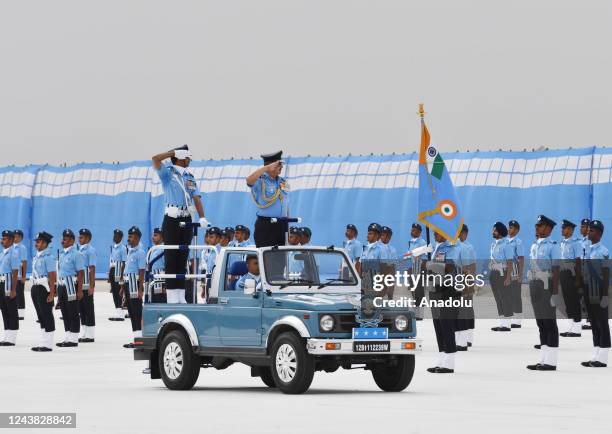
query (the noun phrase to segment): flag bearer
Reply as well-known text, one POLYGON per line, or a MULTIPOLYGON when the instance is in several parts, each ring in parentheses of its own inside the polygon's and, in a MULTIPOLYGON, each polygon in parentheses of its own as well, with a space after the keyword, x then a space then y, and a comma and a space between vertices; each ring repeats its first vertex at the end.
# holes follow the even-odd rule
MULTIPOLYGON (((179 148, 153 156, 153 165, 160 179, 164 193, 165 205, 164 217, 162 225, 163 237, 167 245, 189 245, 193 237, 193 229, 189 227, 183 227, 180 223, 192 223, 197 209, 200 227, 207 228, 209 224, 205 217, 201 195, 194 176, 188 170, 191 160, 191 154, 187 145, 179 148), (170 157, 172 164, 162 163, 170 157)), ((189 251, 180 249, 167 249, 165 253, 165 274, 186 274, 189 251)), ((181 279, 166 279, 166 294, 168 303, 186 303, 185 294, 185 281, 181 279)))
POLYGON ((126 245, 122 243, 124 233, 119 229, 115 229, 113 233, 113 244, 110 249, 110 263, 108 280, 110 284, 115 309, 113 316, 108 319, 112 321, 124 321, 124 315, 122 311, 122 298, 120 294, 121 286, 121 281, 123 273, 123 269, 127 255, 127 249, 126 245))
MULTIPOLYGON (((125 295, 134 338, 142 337, 142 327, 141 323, 142 317, 142 305, 144 290, 144 281, 146 265, 146 254, 140 243, 142 233, 138 227, 132 226, 128 232, 128 242, 129 248, 124 273, 124 280, 123 291, 125 295)), ((127 344, 123 344, 124 348, 133 348, 134 344, 131 342, 127 344)))
POLYGON ((92 234, 89 229, 84 228, 79 230, 79 252, 84 256, 84 266, 83 297, 79 302, 79 310, 82 328, 82 334, 78 341, 82 343, 93 343, 95 340, 95 313, 94 304, 95 278, 97 258, 97 253, 95 249, 91 244, 92 234))
POLYGON ((28 250, 23 243, 24 234, 22 230, 18 229, 14 231, 15 236, 14 241, 14 247, 19 253, 21 265, 19 270, 17 284, 17 300, 19 320, 24 320, 25 302, 25 297, 24 293, 26 277, 26 273, 28 260, 28 250))
POLYGON ((561 227, 562 238, 560 244, 561 257, 560 268, 560 283, 565 304, 569 325, 568 332, 559 333, 563 337, 580 337, 582 328, 581 325, 581 306, 577 283, 582 282, 581 271, 582 244, 580 239, 574 236, 574 229, 576 225, 570 221, 563 219, 561 227))
POLYGON ((2 240, 1 242, 3 249, 0 253, 0 310, 2 314, 4 329, 4 340, 0 342, 0 346, 14 346, 16 342, 16 338, 19 327, 19 320, 17 304, 17 286, 18 274, 21 263, 18 250, 14 248, 14 232, 5 229, 2 233, 2 240))
POLYGON ((510 284, 512 297, 513 315, 511 322, 511 328, 522 328, 521 319, 523 311, 522 306, 522 284, 524 273, 524 248, 521 239, 517 237, 520 230, 520 224, 515 220, 510 220, 508 224, 508 241, 513 251, 513 256, 511 278, 510 284))
POLYGON ((54 255, 50 250, 49 245, 53 236, 44 231, 37 234, 35 241, 36 254, 32 260, 32 272, 31 279, 32 283, 31 296, 39 322, 41 331, 41 342, 39 346, 31 348, 34 352, 47 352, 52 351, 55 323, 53 313, 53 303, 55 295, 56 281, 57 277, 56 270, 56 261, 54 255))
POLYGON ((64 341, 57 343, 57 347, 77 347, 80 329, 79 310, 79 302, 83 297, 83 285, 85 265, 85 259, 75 246, 75 236, 71 229, 65 229, 62 234, 62 249, 60 253, 59 261, 58 284, 57 290, 66 334, 64 341))
MULTIPOLYGON (((436 366, 426 369, 431 373, 453 373, 455 366, 455 356, 457 349, 455 335, 456 324, 458 311, 457 307, 436 307, 432 306, 431 308, 435 333, 439 350, 439 358, 436 366)), ((457 258, 457 249, 456 245, 451 243, 435 231, 434 238, 437 243, 436 247, 432 254, 432 259, 425 264, 428 272, 445 277, 448 274, 454 274, 456 270, 455 265, 457 258)), ((440 301, 451 300, 458 297, 458 295, 454 287, 445 285, 435 285, 434 290, 430 292, 430 301, 440 301)), ((442 284, 446 279, 442 278, 441 280, 442 284)))
POLYGON ((610 270, 610 258, 608 249, 601 242, 604 226, 600 220, 594 219, 589 224, 589 239, 591 243, 585 265, 585 279, 587 286, 585 293, 585 300, 591 322, 594 350, 593 355, 589 361, 581 363, 583 367, 607 367, 609 353, 611 345, 609 322, 609 292, 610 270))
POLYGON ((562 298, 559 292, 559 262, 561 255, 558 243, 550 238, 551 232, 557 223, 543 215, 539 215, 535 227, 537 241, 532 244, 530 251, 530 265, 529 278, 530 296, 536 322, 538 327, 540 340, 541 358, 540 362, 526 367, 530 370, 547 371, 556 371, 559 336, 556 318, 556 308, 561 304, 562 298))

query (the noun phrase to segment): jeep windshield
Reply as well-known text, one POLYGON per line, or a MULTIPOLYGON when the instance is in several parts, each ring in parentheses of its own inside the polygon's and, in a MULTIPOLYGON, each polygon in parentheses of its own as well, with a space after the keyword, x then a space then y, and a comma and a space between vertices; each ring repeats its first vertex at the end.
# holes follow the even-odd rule
POLYGON ((294 286, 306 287, 313 290, 336 286, 352 286, 357 285, 358 281, 352 268, 349 264, 345 255, 341 252, 330 250, 298 249, 276 249, 263 252, 264 268, 267 282, 271 285, 276 285, 283 289, 294 286))

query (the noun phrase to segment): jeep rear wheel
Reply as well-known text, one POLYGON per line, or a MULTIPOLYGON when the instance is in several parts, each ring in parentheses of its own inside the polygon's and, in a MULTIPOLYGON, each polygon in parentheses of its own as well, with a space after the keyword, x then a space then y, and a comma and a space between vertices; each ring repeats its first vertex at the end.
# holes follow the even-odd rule
POLYGON ((395 365, 377 364, 370 367, 374 380, 380 389, 387 392, 398 392, 404 390, 411 383, 415 368, 415 355, 407 355, 405 356, 400 356, 395 365))
POLYGON ((272 346, 271 359, 271 371, 274 382, 280 391, 287 394, 299 394, 305 392, 310 386, 314 377, 315 367, 314 358, 308 353, 302 340, 296 334, 289 332, 285 332, 278 337, 272 346))
POLYGON ((167 388, 173 390, 188 390, 192 388, 196 382, 198 378, 200 370, 200 358, 193 351, 190 343, 182 332, 175 330, 167 334, 162 340, 159 353, 159 369, 163 381, 167 388))

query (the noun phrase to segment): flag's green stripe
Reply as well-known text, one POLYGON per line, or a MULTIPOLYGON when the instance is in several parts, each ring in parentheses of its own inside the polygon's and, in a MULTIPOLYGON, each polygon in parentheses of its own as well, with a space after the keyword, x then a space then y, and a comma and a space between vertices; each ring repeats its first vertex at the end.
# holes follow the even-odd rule
POLYGON ((441 179, 444 169, 444 164, 443 160, 440 155, 439 153, 434 160, 432 167, 431 175, 437 178, 437 179, 441 179))

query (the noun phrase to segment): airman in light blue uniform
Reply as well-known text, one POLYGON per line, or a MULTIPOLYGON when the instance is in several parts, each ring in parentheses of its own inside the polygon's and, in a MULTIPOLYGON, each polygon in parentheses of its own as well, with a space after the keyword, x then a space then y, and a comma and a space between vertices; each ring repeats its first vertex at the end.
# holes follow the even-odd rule
POLYGON ((31 291, 31 296, 39 322, 41 334, 41 345, 31 348, 34 352, 48 352, 52 351, 55 326, 55 322, 53 314, 53 302, 55 294, 56 272, 56 260, 49 246, 53 236, 46 232, 42 231, 37 234, 35 238, 37 254, 32 258, 31 291))
POLYGON ((385 259, 386 255, 384 247, 380 239, 381 227, 378 223, 373 223, 368 226, 368 236, 367 234, 368 244, 364 247, 364 251, 361 259, 362 263, 365 260, 378 260, 385 259))
POLYGON ((121 289, 120 282, 122 279, 122 272, 127 256, 127 247, 122 241, 124 235, 122 230, 116 228, 113 232, 113 243, 110 247, 109 272, 108 280, 110 284, 115 309, 113 315, 108 319, 111 321, 124 321, 124 316, 122 308, 122 298, 120 294, 121 289))
POLYGON ((83 255, 85 268, 84 272, 83 291, 83 297, 79 302, 79 308, 81 323, 82 334, 78 341, 82 343, 93 343, 95 340, 95 307, 94 303, 95 279, 95 274, 97 262, 97 254, 95 249, 91 244, 92 232, 86 228, 79 230, 79 241, 81 244, 78 251, 83 255), (93 280, 91 276, 93 273, 93 280))
POLYGON ((75 234, 69 229, 65 229, 62 234, 62 244, 63 248, 60 252, 58 270, 58 294, 66 335, 64 341, 55 345, 62 347, 74 347, 78 346, 78 335, 80 331, 79 302, 83 295, 82 289, 83 277, 83 273, 85 266, 85 258, 78 250, 74 243, 75 239, 75 234))
POLYGON ((356 238, 358 231, 355 225, 351 224, 347 224, 346 229, 346 238, 343 242, 343 248, 346 250, 350 260, 354 263, 358 263, 363 253, 363 246, 361 242, 356 238))
POLYGON ((523 311, 522 300, 522 284, 524 276, 525 253, 522 241, 518 236, 520 229, 520 224, 515 220, 508 221, 508 241, 513 251, 513 256, 511 278, 512 306, 513 304, 513 316, 511 320, 511 328, 522 328, 522 315, 523 311))
POLYGON ((1 310, 4 326, 4 340, 0 342, 0 346, 15 346, 17 332, 19 328, 19 320, 17 304, 17 273, 21 265, 20 257, 18 250, 13 247, 14 232, 6 230, 2 232, 2 245, 3 249, 0 253, 0 290, 4 292, 0 297, 0 312, 1 310))
POLYGON ((28 250, 23 243, 24 234, 22 230, 16 229, 14 232, 15 236, 14 247, 19 253, 21 264, 18 274, 17 291, 17 301, 19 317, 20 321, 24 319, 25 307, 25 282, 26 278, 24 270, 27 270, 28 254, 28 250))
POLYGON ((244 291, 245 285, 246 280, 251 279, 255 281, 256 288, 259 284, 261 280, 261 279, 260 275, 255 275, 248 272, 246 274, 242 275, 236 284, 236 290, 240 291, 244 291))
POLYGON ((383 246, 383 252, 384 259, 394 261, 398 259, 397 250, 390 244, 391 238, 393 233, 391 228, 387 226, 382 226, 381 231, 381 242, 383 246))

